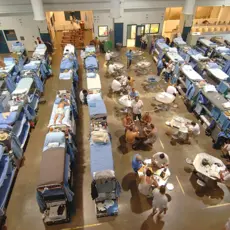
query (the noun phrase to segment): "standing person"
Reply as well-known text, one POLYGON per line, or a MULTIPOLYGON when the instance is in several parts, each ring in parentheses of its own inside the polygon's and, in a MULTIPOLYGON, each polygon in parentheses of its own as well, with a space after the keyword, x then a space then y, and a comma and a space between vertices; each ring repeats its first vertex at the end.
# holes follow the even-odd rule
POLYGON ((167 154, 162 152, 159 152, 155 153, 152 157, 152 164, 158 167, 159 168, 163 168, 168 166, 169 164, 169 158, 167 154))
POLYGON ((160 215, 164 212, 165 215, 168 208, 167 206, 168 202, 168 199, 166 195, 165 194, 166 191, 165 186, 161 186, 158 188, 154 189, 152 195, 153 193, 152 209, 153 207, 152 215, 154 216, 157 212, 158 210, 159 212, 158 216, 159 215, 160 215))
POLYGON ((134 101, 132 102, 133 116, 133 120, 136 120, 138 116, 139 121, 141 121, 141 109, 142 109, 144 104, 143 104, 142 100, 139 99, 139 96, 136 96, 134 101))
POLYGON ((87 90, 84 89, 80 91, 79 96, 80 100, 83 105, 85 104, 85 105, 89 104, 87 102, 87 97, 88 93, 87 90))
POLYGON ((128 84, 132 89, 134 87, 134 83, 135 79, 134 81, 133 77, 128 76, 127 80, 128 78, 128 84))
POLYGON ((154 53, 153 52, 155 45, 155 39, 153 36, 151 43, 149 53, 150 55, 154 53))
POLYGON ((36 41, 34 41, 34 48, 35 50, 38 44, 38 42, 36 41))
POLYGON ((165 81, 168 82, 172 75, 173 69, 174 71, 174 66, 172 61, 171 59, 167 65, 167 67, 165 73, 165 81))
POLYGON ((43 42, 40 37, 37 37, 37 40, 38 44, 43 44, 43 42))
POLYGON ((157 65, 157 76, 160 76, 161 73, 164 68, 164 64, 166 61, 164 58, 163 59, 159 59, 157 65))
POLYGON ((130 50, 126 53, 127 59, 127 69, 129 69, 132 63, 133 55, 132 50, 130 50))
POLYGON ((129 96, 132 100, 133 99, 139 95, 139 93, 134 89, 136 88, 132 88, 132 90, 129 94, 129 96))
POLYGON ((110 61, 111 57, 111 54, 109 50, 108 50, 105 55, 106 65, 108 65, 110 61))

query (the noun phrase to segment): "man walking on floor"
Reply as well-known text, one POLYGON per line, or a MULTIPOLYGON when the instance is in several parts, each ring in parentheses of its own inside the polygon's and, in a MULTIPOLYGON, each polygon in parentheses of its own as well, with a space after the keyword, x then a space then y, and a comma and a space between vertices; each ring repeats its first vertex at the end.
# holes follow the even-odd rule
POLYGON ((132 50, 130 50, 126 53, 127 59, 127 69, 129 69, 130 65, 131 67, 133 55, 132 50))

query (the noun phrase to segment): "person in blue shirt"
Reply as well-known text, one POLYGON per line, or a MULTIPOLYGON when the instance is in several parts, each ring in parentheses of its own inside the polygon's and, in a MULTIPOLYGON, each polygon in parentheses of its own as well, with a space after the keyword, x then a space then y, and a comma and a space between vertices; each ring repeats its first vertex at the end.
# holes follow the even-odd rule
POLYGON ((136 88, 132 88, 132 90, 129 95, 131 99, 135 99, 134 98, 140 95, 139 94, 135 89, 136 88))
POLYGON ((163 58, 164 59, 159 59, 157 65, 157 76, 161 76, 160 75, 164 67, 164 64, 166 60, 163 58))
POLYGON ((138 172, 139 169, 143 166, 144 162, 143 163, 142 158, 140 154, 136 154, 133 156, 132 163, 132 167, 134 171, 134 172, 138 172))
POLYGON ((130 50, 126 53, 127 59, 127 69, 129 69, 129 67, 130 67, 132 63, 133 55, 132 50, 130 50))

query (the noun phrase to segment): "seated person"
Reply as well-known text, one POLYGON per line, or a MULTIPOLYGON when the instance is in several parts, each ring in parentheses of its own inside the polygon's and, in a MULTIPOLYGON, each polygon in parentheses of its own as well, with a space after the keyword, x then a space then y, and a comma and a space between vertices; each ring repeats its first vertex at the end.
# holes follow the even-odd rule
POLYGON ((229 169, 228 169, 224 171, 220 171, 220 177, 222 182, 228 187, 230 187, 230 174, 229 169))
POLYGON ((54 119, 54 124, 56 124, 56 122, 59 116, 61 116, 59 122, 62 123, 62 121, 65 116, 65 112, 64 107, 69 105, 69 104, 63 97, 58 104, 58 105, 54 119))
POLYGON ((147 140, 143 142, 145 143, 143 144, 150 145, 152 148, 152 145, 156 142, 157 138, 157 130, 153 124, 150 124, 150 128, 148 129, 149 128, 144 128, 144 132, 146 137, 147 137, 147 140))
POLYGON ((187 124, 187 126, 189 130, 190 134, 192 134, 194 136, 198 136, 200 133, 200 128, 198 124, 196 122, 192 121, 191 124, 187 124))
POLYGON ((169 164, 169 158, 167 154, 162 152, 157 152, 159 153, 155 153, 152 157, 152 164, 158 167, 159 168, 167 167, 169 164))
POLYGON ((146 112, 142 118, 141 122, 142 121, 145 125, 147 125, 151 124, 152 120, 151 115, 150 117, 149 112, 146 112))
POLYGON ((177 90, 173 85, 169 85, 166 90, 166 92, 175 96, 175 98, 178 93, 177 90))
POLYGON ((152 175, 154 174, 152 172, 148 167, 145 173, 145 175, 141 176, 141 180, 138 186, 138 189, 140 193, 148 197, 151 197, 152 195, 152 186, 154 185, 156 188, 158 185, 156 181, 152 175))
POLYGON ((118 80, 114 79, 112 82, 111 87, 113 92, 120 92, 122 90, 122 86, 120 82, 118 80))
POLYGON ((228 158, 230 157, 230 140, 227 140, 227 143, 224 144, 221 149, 223 154, 223 157, 228 158))
POLYGON ((123 125, 125 128, 125 132, 132 127, 133 127, 134 123, 133 122, 132 117, 128 112, 125 117, 123 119, 123 125))
POLYGON ((131 126, 126 132, 126 141, 127 143, 132 145, 132 148, 136 142, 136 138, 139 136, 139 132, 135 129, 136 128, 131 126))
POLYGON ((108 71, 108 73, 112 75, 113 74, 115 73, 115 65, 113 64, 109 64, 108 71))
POLYGON ((134 172, 138 172, 139 169, 144 165, 146 164, 144 163, 140 154, 135 154, 132 160, 132 167, 134 171, 134 172))
POLYGON ((82 89, 79 94, 79 96, 81 103, 87 105, 88 104, 87 101, 87 97, 88 93, 87 90, 83 89, 82 89))
POLYGON ((135 89, 136 88, 132 88, 132 90, 129 95, 131 99, 135 99, 134 98, 140 95, 139 94, 135 89))

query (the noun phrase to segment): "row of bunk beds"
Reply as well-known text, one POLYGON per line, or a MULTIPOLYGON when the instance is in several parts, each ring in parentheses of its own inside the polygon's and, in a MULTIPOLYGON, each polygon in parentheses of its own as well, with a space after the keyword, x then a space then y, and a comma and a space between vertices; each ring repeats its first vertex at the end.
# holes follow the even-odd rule
MULTIPOLYGON (((173 40, 174 45, 177 49, 178 55, 182 57, 184 61, 179 66, 179 71, 175 72, 176 68, 175 68, 173 76, 171 80, 172 83, 177 83, 177 88, 181 95, 185 96, 185 102, 190 112, 194 112, 196 116, 200 119, 202 123, 206 128, 206 134, 211 136, 214 141, 213 147, 219 149, 226 140, 230 138, 230 92, 230 49, 229 47, 217 44, 210 40, 204 38, 200 38, 195 47, 190 47, 183 41, 181 37, 179 37, 173 40)), ((159 54, 164 53, 163 55, 158 55, 158 58, 166 57, 167 53, 166 49, 158 51, 159 54)), ((164 43, 163 39, 159 42, 164 43)), ((166 47, 165 45, 161 45, 161 47, 166 47)))
POLYGON ((90 132, 90 136, 89 140, 90 144, 90 163, 92 179, 91 188, 91 197, 95 202, 95 206, 96 214, 97 218, 109 216, 113 216, 118 215, 118 198, 120 194, 121 188, 119 183, 116 178, 114 168, 112 149, 111 138, 107 121, 107 111, 102 97, 100 76, 98 75, 99 65, 96 57, 95 46, 89 46, 85 48, 86 54, 84 59, 85 75, 87 82, 88 95, 87 97, 88 107, 90 119, 90 126, 89 128, 90 132))
POLYGON ((77 150, 76 145, 76 121, 78 117, 77 101, 76 97, 77 89, 77 78, 78 64, 75 47, 73 45, 67 44, 64 49, 63 56, 60 66, 60 71, 59 78, 66 81, 62 90, 58 90, 53 106, 50 119, 47 127, 48 131, 46 135, 44 145, 42 151, 42 159, 40 167, 40 174, 36 192, 37 202, 43 217, 44 224, 49 225, 64 223, 70 221, 71 214, 70 212, 73 201, 74 194, 73 191, 73 169, 77 150), (63 78, 63 73, 72 73, 64 76, 63 78))
MULTIPOLYGON (((42 72, 41 69, 32 70, 32 67, 28 73, 27 67, 33 60, 33 58, 29 59, 26 55, 26 51, 22 43, 17 42, 12 45, 12 49, 19 57, 21 61, 17 62, 14 58, 5 58, 4 61, 5 65, 0 69, 0 217, 4 216, 8 201, 10 197, 10 193, 13 187, 13 184, 22 161, 24 157, 24 152, 26 144, 29 138, 29 134, 32 128, 34 128, 36 123, 39 100, 43 92, 44 87, 41 79, 43 75, 44 80, 50 76, 51 72, 42 72)), ((49 63, 43 58, 48 55, 45 47, 43 47, 43 57, 38 61, 43 64, 49 67, 49 63)), ((41 48, 39 44, 32 56, 36 56, 36 51, 41 48)))

